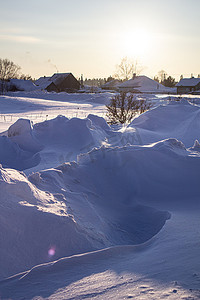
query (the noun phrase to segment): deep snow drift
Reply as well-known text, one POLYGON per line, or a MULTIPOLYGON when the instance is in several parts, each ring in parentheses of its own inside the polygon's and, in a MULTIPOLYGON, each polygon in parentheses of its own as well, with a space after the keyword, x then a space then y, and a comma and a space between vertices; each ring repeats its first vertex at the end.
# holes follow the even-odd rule
POLYGON ((53 119, 38 123, 32 125, 30 121, 25 119, 20 119, 12 125, 4 134, 5 136, 1 138, 2 142, 7 145, 4 151, 2 148, 0 155, 0 163, 5 167, 15 168, 19 170, 26 170, 26 174, 40 170, 56 166, 67 161, 77 160, 77 155, 91 151, 94 147, 109 146, 123 146, 128 144, 135 145, 143 145, 157 142, 163 139, 175 138, 183 142, 186 147, 192 147, 196 139, 200 140, 200 110, 199 106, 193 105, 184 100, 178 102, 174 101, 156 107, 144 113, 137 118, 126 128, 119 130, 114 130, 107 125, 106 121, 102 118, 91 114, 85 119, 75 118, 69 119, 61 115, 53 119), (13 158, 11 152, 16 154, 13 158))
POLYGON ((86 153, 96 147, 100 147, 103 143, 107 141, 107 137, 112 136, 120 135, 120 133, 111 132, 111 130, 103 118, 93 115, 89 115, 87 119, 83 119, 75 118, 69 119, 64 116, 58 116, 54 119, 38 123, 33 126, 29 120, 23 119, 18 119, 17 122, 9 127, 8 131, 4 132, 4 136, 0 136, 0 140, 5 144, 11 146, 1 150, 0 163, 5 167, 15 168, 21 170, 32 168, 29 172, 35 170, 39 170, 43 168, 47 168, 58 165, 66 161, 76 160, 77 156, 81 153, 86 153), (28 161, 20 163, 25 156, 30 159, 28 161), (13 156, 14 148, 16 156, 13 156), (37 167, 33 169, 32 167, 37 165, 37 167), (18 161, 18 165, 16 164, 16 160, 18 161))
POLYGON ((200 139, 200 107, 192 104, 184 99, 180 101, 171 101, 166 105, 161 105, 153 109, 146 112, 137 118, 133 120, 129 127, 132 127, 137 130, 137 134, 139 135, 141 144, 146 144, 168 138, 175 138, 183 142, 187 147, 191 147, 196 139, 200 139))
MULTIPOLYGON (((124 299, 128 298, 149 299, 167 298, 172 299, 199 299, 199 282, 200 266, 198 257, 199 251, 199 210, 200 206, 199 193, 200 146, 198 141, 200 137, 199 107, 184 101, 157 106, 137 118, 127 127, 110 127, 103 118, 90 114, 85 118, 68 118, 62 115, 45 121, 32 123, 29 119, 21 118, 0 135, 0 162, 3 166, 0 170, 0 245, 0 278, 6 280, 0 281, 0 299, 32 299, 37 296, 54 299, 124 299), (9 279, 4 278, 20 272, 24 272, 9 279), (61 259, 54 263, 51 261, 61 259), (44 263, 48 264, 35 267, 44 263)), ((32 104, 37 106, 37 98, 32 104)))
POLYGON ((4 228, 1 243, 5 245, 0 251, 4 251, 0 256, 5 258, 2 263, 6 267, 1 269, 6 275, 10 275, 42 262, 48 261, 47 252, 53 245, 56 249, 55 258, 120 244, 136 244, 144 242, 149 239, 159 231, 170 216, 168 212, 162 210, 168 210, 192 208, 197 209, 199 205, 199 182, 198 177, 200 165, 200 157, 198 153, 185 149, 184 145, 176 140, 172 139, 157 143, 151 147, 129 146, 122 148, 101 148, 79 157, 78 163, 64 164, 59 167, 31 174, 28 181, 25 175, 13 170, 1 170, 1 200, 3 212, 1 216, 4 228), (8 268, 5 256, 12 257, 13 261, 19 261, 8 268), (8 250, 10 244, 16 240, 19 251, 12 247, 8 250))

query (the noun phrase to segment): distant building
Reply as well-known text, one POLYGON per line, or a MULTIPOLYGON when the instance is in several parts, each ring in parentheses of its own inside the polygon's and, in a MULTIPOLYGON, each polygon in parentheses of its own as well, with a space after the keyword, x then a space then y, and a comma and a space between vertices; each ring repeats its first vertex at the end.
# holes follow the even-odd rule
POLYGON ((31 80, 17 79, 10 79, 8 83, 7 82, 7 86, 8 90, 13 91, 28 91, 26 92, 32 91, 37 89, 37 87, 31 80))
POLYGON ((107 82, 101 86, 102 89, 107 90, 118 90, 119 86, 122 82, 120 80, 114 79, 116 80, 112 80, 108 82, 107 82))
POLYGON ((134 74, 133 78, 127 81, 126 81, 119 85, 119 92, 123 92, 142 93, 175 93, 175 90, 172 88, 166 87, 154 80, 146 76, 137 76, 134 74))
POLYGON ((177 94, 183 94, 192 93, 196 93, 194 92, 200 90, 200 78, 196 78, 192 77, 193 78, 184 78, 179 81, 176 85, 177 89, 177 94))
POLYGON ((74 77, 72 73, 56 73, 51 77, 40 77, 35 83, 39 88, 47 90, 49 92, 53 92, 51 91, 58 92, 73 92, 80 89, 80 84, 78 80, 74 77))

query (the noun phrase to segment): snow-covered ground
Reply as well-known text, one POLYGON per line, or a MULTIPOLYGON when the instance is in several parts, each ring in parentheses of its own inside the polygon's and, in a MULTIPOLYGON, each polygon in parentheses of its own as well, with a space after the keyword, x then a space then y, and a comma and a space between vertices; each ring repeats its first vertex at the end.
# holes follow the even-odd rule
POLYGON ((199 257, 200 239, 200 198, 199 172, 200 166, 200 119, 199 97, 178 100, 175 96, 138 95, 138 98, 146 98, 153 103, 152 109, 136 118, 128 127, 109 127, 105 120, 106 112, 105 104, 109 103, 111 93, 93 94, 66 94, 42 93, 37 91, 28 93, 19 92, 0 97, 0 161, 2 165, 0 172, 0 299, 166 299, 200 299, 200 261, 199 257))

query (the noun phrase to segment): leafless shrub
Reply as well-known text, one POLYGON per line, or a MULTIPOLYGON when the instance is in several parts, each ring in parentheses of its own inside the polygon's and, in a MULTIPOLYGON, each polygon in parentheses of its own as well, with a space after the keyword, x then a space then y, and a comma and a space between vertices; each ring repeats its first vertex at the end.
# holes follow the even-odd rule
POLYGON ((134 94, 128 93, 121 93, 116 95, 111 98, 111 100, 110 104, 106 106, 107 108, 107 113, 108 123, 113 124, 122 123, 120 124, 130 123, 134 117, 135 116, 144 112, 149 109, 152 105, 145 100, 139 100, 135 98, 134 94))

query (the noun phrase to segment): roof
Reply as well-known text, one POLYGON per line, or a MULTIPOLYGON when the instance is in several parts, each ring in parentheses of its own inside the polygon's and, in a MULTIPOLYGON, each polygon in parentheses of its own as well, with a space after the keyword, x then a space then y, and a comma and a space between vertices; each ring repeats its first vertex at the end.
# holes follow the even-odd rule
POLYGON ((10 84, 14 86, 18 89, 22 91, 32 91, 36 89, 37 88, 35 84, 30 80, 18 79, 10 79, 10 84))
POLYGON ((52 80, 51 82, 51 77, 47 77, 43 76, 45 77, 40 77, 39 79, 35 81, 35 84, 41 88, 44 89, 51 84, 52 80))
POLYGON ((64 78, 68 77, 71 73, 56 73, 51 77, 51 81, 55 84, 59 84, 64 78))
POLYGON ((164 91, 168 92, 172 89, 167 87, 166 87, 154 80, 146 76, 142 75, 143 76, 137 76, 134 78, 124 82, 120 85, 119 86, 120 89, 123 89, 128 88, 135 89, 141 92, 147 92, 164 91))
POLYGON ((118 87, 121 83, 122 82, 116 79, 114 80, 110 80, 112 81, 107 82, 101 86, 103 87, 101 88, 114 88, 118 87))
POLYGON ((180 80, 176 85, 177 86, 192 87, 193 87, 200 83, 200 78, 184 78, 180 80))
POLYGON ((51 83, 55 83, 53 84, 57 85, 61 82, 63 82, 61 81, 72 73, 54 73, 56 74, 52 74, 54 75, 50 77, 41 77, 34 83, 37 85, 41 88, 44 89, 48 87, 51 83))

